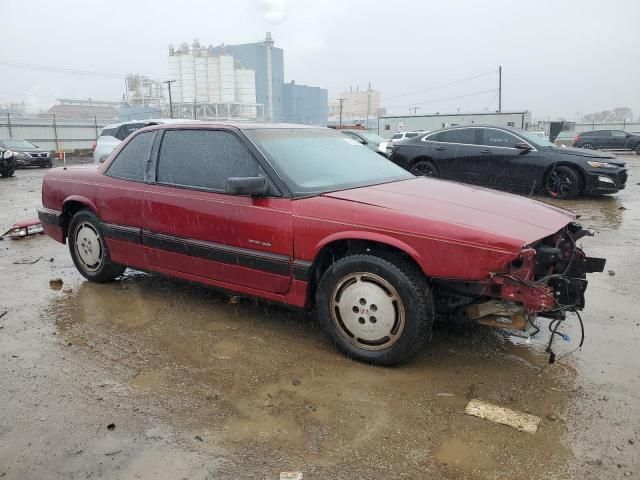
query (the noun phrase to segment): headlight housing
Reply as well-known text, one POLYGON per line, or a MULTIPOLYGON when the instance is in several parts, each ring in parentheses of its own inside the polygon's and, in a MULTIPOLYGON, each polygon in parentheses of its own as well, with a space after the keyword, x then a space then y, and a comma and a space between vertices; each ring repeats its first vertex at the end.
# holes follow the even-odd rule
POLYGON ((14 155, 14 153, 10 150, 8 149, 3 152, 2 157, 4 159, 9 159, 13 157, 14 155))
POLYGON ((587 161, 587 162, 591 167, 598 168, 611 168, 609 169, 617 168, 617 165, 605 162, 593 161, 587 161))

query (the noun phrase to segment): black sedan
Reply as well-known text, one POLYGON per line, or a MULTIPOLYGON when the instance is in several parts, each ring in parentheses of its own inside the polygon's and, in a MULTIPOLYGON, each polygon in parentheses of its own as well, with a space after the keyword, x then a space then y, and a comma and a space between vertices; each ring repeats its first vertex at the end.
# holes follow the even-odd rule
POLYGON ((15 161, 17 167, 27 166, 50 167, 52 166, 52 158, 49 152, 26 140, 10 139, 0 140, 0 147, 3 148, 13 150, 15 161))
POLYGON ((624 188, 627 180, 627 169, 624 162, 611 154, 589 150, 570 148, 561 148, 540 137, 516 128, 491 126, 469 126, 443 129, 394 144, 390 160, 417 176, 431 176, 505 190, 522 191, 529 193, 544 192, 554 197, 566 199, 586 194, 614 193, 624 188))
POLYGON ((619 130, 593 130, 595 131, 584 132, 577 135, 574 141, 573 146, 577 148, 592 149, 601 149, 626 150, 635 151, 636 154, 640 155, 640 135, 634 134, 619 130))

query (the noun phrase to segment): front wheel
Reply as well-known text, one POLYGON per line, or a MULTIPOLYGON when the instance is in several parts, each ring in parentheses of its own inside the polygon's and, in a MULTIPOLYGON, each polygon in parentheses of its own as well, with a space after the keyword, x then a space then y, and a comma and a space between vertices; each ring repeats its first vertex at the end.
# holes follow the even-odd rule
POLYGON ((639 143, 635 146, 634 150, 637 155, 640 155, 640 143, 639 143))
POLYGON ((413 175, 418 176, 437 177, 438 173, 436 168, 433 162, 426 160, 420 160, 411 167, 410 171, 413 175))
POLYGON ((15 167, 0 171, 0 176, 5 177, 10 177, 14 175, 15 171, 15 167))
POLYGON ((555 198, 562 199, 569 199, 577 197, 582 191, 582 182, 580 174, 572 167, 562 165, 553 168, 546 177, 545 186, 547 194, 555 198))
POLYGON ((586 149, 592 150, 596 148, 595 147, 592 143, 584 143, 581 148, 586 149))
POLYGON ((320 322, 330 335, 337 347, 351 358, 375 364, 389 366, 408 360, 424 346, 431 333, 434 318, 432 294, 427 281, 422 273, 400 258, 392 262, 373 255, 357 254, 342 258, 329 267, 321 277, 316 294, 316 305, 320 322))
POLYGON ((100 222, 96 215, 87 210, 81 210, 74 215, 69 225, 68 238, 69 249, 74 263, 79 272, 88 280, 99 283, 103 283, 111 281, 123 273, 126 267, 112 262, 104 236, 102 232, 100 222))

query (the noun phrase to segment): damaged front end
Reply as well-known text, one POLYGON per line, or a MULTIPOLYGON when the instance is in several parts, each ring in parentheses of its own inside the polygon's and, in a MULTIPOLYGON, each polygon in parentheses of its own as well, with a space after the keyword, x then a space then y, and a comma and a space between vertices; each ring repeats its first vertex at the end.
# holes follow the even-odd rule
POLYGON ((586 274, 604 271, 605 259, 589 257, 577 245, 577 240, 592 234, 573 221, 556 233, 523 248, 520 254, 500 271, 490 273, 486 279, 479 281, 435 280, 436 312, 457 321, 472 321, 489 326, 525 330, 537 315, 560 320, 564 319, 567 311, 583 310, 585 304, 584 293, 587 287, 586 274))

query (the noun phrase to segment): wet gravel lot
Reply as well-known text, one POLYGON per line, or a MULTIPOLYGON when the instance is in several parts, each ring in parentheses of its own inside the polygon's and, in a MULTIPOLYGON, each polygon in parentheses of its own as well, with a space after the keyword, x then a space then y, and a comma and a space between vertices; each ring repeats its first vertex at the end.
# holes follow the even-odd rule
MULTIPOLYGON (((308 314, 130 270, 121 281, 103 285, 87 283, 75 270, 66 247, 44 236, 0 242, 0 316, 0 364, 0 479, 102 478, 189 479, 279 478, 280 471, 302 471, 305 479, 401 478, 460 479, 636 478, 640 476, 640 322, 636 307, 640 283, 640 156, 626 156, 631 174, 626 191, 614 196, 555 203, 582 214, 581 222, 596 235, 580 242, 590 255, 607 257, 607 272, 591 275, 584 315, 586 338, 584 347, 551 366, 544 351, 548 339, 547 320, 540 319, 541 332, 529 340, 511 337, 497 330, 437 328, 430 346, 413 362, 393 368, 374 367, 350 361, 337 352, 308 314), (539 431, 532 435, 463 414, 468 399, 476 398, 542 417, 539 431), (58 276, 65 284, 50 289, 49 281, 58 276)), ((7 229, 15 220, 35 217, 44 170, 19 170, 14 178, 0 180, 0 228, 7 229)), ((556 344, 558 356, 573 351, 579 338, 578 324, 572 317, 564 328, 572 341, 556 344)))

